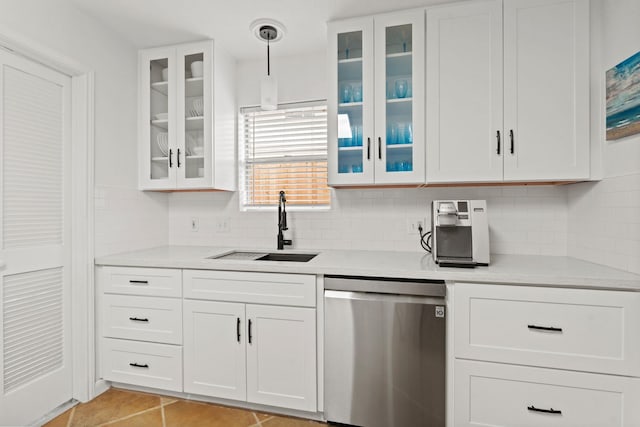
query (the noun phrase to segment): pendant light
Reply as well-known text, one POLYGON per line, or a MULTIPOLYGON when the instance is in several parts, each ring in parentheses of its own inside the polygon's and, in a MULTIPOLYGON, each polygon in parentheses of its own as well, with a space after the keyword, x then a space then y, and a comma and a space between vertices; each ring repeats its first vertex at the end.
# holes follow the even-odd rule
POLYGON ((261 40, 267 42, 267 74, 261 80, 260 90, 261 110, 276 110, 278 106, 278 85, 277 78, 271 74, 270 65, 270 44, 281 39, 284 32, 284 27, 277 21, 263 19, 252 22, 251 28, 255 35, 261 40))

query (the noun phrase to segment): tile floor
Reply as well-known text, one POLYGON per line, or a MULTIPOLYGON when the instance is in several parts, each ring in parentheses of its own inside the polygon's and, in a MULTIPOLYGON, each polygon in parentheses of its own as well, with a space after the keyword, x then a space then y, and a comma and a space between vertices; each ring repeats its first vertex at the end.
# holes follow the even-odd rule
POLYGON ((96 427, 100 426, 119 427, 315 427, 326 426, 326 424, 313 421, 264 413, 181 399, 112 388, 89 402, 77 405, 44 425, 44 427, 96 427))

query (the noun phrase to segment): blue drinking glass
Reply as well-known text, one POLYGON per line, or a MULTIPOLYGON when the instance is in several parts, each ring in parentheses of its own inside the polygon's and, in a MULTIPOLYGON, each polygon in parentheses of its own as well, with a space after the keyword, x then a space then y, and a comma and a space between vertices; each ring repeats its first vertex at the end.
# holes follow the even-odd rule
POLYGON ((348 103, 352 102, 352 89, 351 85, 347 84, 343 84, 341 88, 340 93, 340 98, 343 104, 344 103, 348 103))
POLYGON ((412 125, 411 123, 407 123, 404 128, 404 143, 407 144, 412 144, 413 142, 413 136, 412 125))
POLYGON ((395 93, 397 98, 405 98, 407 94, 408 87, 407 80, 404 79, 400 79, 395 81, 395 93))
POLYGON ((362 94, 362 86, 361 84, 357 84, 353 86, 353 102, 362 102, 363 99, 362 94))

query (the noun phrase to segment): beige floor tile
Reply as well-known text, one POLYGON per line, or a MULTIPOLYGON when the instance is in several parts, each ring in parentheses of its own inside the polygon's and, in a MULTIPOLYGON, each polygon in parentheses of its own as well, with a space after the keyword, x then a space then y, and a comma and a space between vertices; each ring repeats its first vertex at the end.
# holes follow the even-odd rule
POLYGON ((119 419, 160 405, 160 397, 149 394, 128 391, 111 388, 107 391, 93 400, 84 404, 79 405, 75 408, 75 412, 70 424, 71 427, 92 427, 119 419))
POLYGON ((255 418, 251 412, 209 404, 185 401, 179 401, 164 407, 165 415, 166 427, 248 427, 256 424, 255 418))
POLYGON ((181 400, 177 398, 161 396, 160 399, 161 403, 163 406, 166 405, 173 403, 179 400, 181 400))
POLYGON ((106 427, 163 427, 161 409, 152 409, 154 410, 147 411, 129 418, 127 418, 104 425, 106 427))
POLYGON ((44 427, 66 427, 68 423, 70 415, 74 408, 71 408, 52 420, 47 423, 42 426, 44 427))
POLYGON ((305 427, 322 426, 326 426, 326 424, 314 421, 297 418, 287 417, 275 416, 261 423, 263 427, 305 427))

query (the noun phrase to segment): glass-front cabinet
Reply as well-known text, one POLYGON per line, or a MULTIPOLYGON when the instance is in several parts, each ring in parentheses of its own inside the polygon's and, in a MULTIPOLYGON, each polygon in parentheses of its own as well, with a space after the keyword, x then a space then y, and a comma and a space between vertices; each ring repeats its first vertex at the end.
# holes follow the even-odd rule
POLYGON ((235 106, 233 90, 224 88, 233 88, 233 72, 227 64, 233 64, 222 52, 216 51, 214 60, 214 41, 207 41, 145 50, 140 52, 140 162, 140 187, 144 190, 235 189, 235 180, 226 178, 215 179, 219 176, 235 176, 231 165, 235 163, 234 150, 235 106), (224 105, 219 112, 213 107, 217 105, 214 93, 216 84, 221 88, 216 93, 224 105))
POLYGON ((329 183, 333 186, 383 184, 420 184, 425 182, 424 134, 424 9, 329 23, 329 62, 331 68, 329 74, 329 183))

